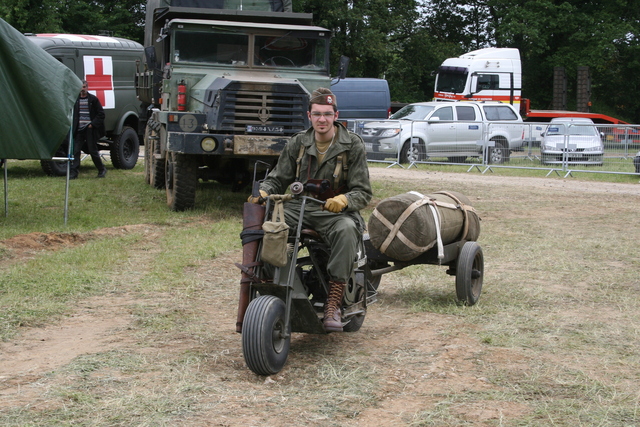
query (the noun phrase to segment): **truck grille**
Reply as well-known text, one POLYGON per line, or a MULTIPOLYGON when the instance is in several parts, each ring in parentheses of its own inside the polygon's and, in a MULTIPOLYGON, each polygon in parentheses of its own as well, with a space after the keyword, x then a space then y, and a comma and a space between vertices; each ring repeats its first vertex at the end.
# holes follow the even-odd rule
POLYGON ((214 108, 211 112, 217 112, 217 117, 208 117, 209 122, 215 122, 215 130, 237 134, 245 134, 248 126, 266 126, 274 133, 285 135, 291 135, 310 127, 307 115, 309 98, 306 92, 301 86, 292 84, 272 84, 231 82, 221 89, 214 95, 218 97, 213 104, 219 108, 214 108))

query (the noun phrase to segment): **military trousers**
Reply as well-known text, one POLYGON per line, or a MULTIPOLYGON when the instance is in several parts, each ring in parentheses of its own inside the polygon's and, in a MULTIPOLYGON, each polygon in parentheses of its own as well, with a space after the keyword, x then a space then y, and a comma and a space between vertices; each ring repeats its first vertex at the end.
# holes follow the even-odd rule
MULTIPOLYGON (((358 223, 358 219, 352 216, 356 213, 333 213, 323 209, 313 202, 307 202, 305 209, 302 228, 314 229, 331 249, 327 270, 330 280, 346 283, 351 275, 358 248, 358 243, 362 236, 363 226, 358 223)), ((300 214, 301 204, 300 200, 294 200, 285 203, 285 220, 291 229, 290 235, 295 233, 300 214)))

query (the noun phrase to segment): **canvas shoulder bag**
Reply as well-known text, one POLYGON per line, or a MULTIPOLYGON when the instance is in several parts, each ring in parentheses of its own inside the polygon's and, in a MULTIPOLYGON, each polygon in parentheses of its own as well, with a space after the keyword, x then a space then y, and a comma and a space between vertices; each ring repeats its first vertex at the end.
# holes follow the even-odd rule
POLYGON ((261 253, 261 260, 277 267, 284 267, 287 263, 287 244, 289 232, 289 226, 285 223, 284 208, 284 204, 282 200, 277 200, 274 206, 271 221, 264 221, 262 228, 264 232, 261 253))

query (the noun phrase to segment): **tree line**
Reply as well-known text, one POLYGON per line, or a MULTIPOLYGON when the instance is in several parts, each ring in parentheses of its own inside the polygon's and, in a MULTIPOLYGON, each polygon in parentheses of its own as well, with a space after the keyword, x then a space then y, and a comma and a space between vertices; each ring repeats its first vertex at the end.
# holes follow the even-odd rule
MULTIPOLYGON (((640 82, 640 0, 418 0, 293 0, 294 11, 313 13, 315 24, 332 30, 334 35, 331 52, 333 76, 336 72, 340 55, 350 56, 349 77, 385 77, 389 82, 393 101, 412 102, 428 100, 433 96, 434 72, 444 59, 483 47, 511 47, 520 49, 523 67, 523 97, 530 98, 533 108, 545 109, 551 106, 554 66, 564 66, 568 76, 568 100, 570 109, 575 108, 575 85, 578 66, 589 66, 591 74, 591 91, 592 111, 610 115, 632 123, 640 123, 640 101, 638 97, 640 82)), ((97 34, 104 33, 143 42, 145 2, 133 0, 4 0, 0 5, 0 17, 20 31, 25 33, 62 32, 80 34, 97 34)))

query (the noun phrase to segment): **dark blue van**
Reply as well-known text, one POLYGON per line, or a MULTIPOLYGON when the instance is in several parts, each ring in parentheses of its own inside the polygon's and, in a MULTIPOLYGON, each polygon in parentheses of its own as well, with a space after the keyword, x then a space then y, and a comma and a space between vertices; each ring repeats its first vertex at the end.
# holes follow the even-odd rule
POLYGON ((383 120, 388 118, 390 114, 391 106, 389 87, 387 81, 383 79, 369 78, 345 78, 340 80, 336 79, 332 81, 331 91, 336 95, 338 105, 340 121, 346 120, 350 121, 360 119, 370 119, 383 120))

